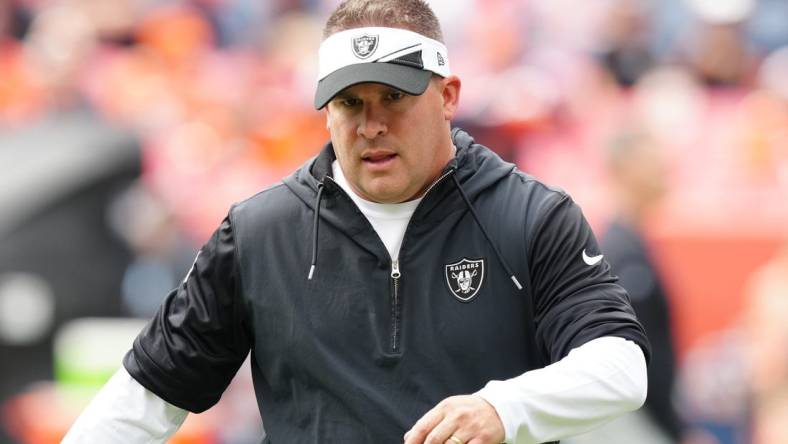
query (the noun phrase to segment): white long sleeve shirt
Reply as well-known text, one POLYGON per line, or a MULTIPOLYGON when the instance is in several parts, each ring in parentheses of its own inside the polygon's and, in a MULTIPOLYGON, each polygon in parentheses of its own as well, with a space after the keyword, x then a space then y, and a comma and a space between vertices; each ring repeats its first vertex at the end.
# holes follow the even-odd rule
MULTIPOLYGON (((506 381, 492 381, 477 393, 493 405, 504 425, 507 444, 529 444, 555 440, 582 433, 607 422, 622 414, 640 407, 646 398, 646 362, 640 347, 630 341, 614 337, 603 337, 589 342, 573 350, 563 359, 542 369, 530 371, 506 381)), ((178 429, 185 419, 188 412, 168 403, 143 387, 121 368, 100 391, 74 424, 62 442, 66 444, 87 443, 124 444, 164 444, 178 429)))
POLYGON ((165 401, 148 390, 131 377, 127 371, 121 367, 97 394, 71 427, 61 444, 93 443, 116 444, 148 444, 165 443, 178 429, 184 421, 188 412, 165 401))
POLYGON ((490 403, 496 410, 504 426, 507 444, 530 444, 557 440, 585 432, 612 420, 624 413, 638 409, 645 401, 647 393, 646 361, 642 350, 634 342, 616 337, 601 337, 574 349, 563 359, 542 369, 533 370, 506 381, 491 381, 477 393, 490 403))

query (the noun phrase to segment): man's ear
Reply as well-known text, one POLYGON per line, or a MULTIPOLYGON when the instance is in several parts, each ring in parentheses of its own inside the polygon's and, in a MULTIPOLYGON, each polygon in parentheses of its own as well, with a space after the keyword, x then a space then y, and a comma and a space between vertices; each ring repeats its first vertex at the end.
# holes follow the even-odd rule
POLYGON ((443 100, 443 106, 444 116, 447 121, 452 120, 456 115, 459 104, 459 100, 461 88, 461 81, 457 75, 449 75, 448 77, 441 79, 441 92, 443 100))

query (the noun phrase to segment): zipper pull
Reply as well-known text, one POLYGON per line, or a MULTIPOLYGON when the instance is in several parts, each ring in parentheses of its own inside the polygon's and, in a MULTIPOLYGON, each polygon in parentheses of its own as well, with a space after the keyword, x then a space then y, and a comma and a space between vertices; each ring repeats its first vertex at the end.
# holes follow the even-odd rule
POLYGON ((393 260, 392 262, 392 266, 391 277, 394 279, 399 279, 401 275, 399 268, 399 264, 398 260, 393 260))

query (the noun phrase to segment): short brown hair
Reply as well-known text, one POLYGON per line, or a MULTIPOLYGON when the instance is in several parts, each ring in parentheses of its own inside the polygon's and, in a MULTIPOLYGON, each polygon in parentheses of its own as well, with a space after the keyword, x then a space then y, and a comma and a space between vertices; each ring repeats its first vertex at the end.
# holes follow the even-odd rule
POLYGON ((345 0, 337 7, 328 19, 323 31, 323 38, 325 39, 338 32, 361 27, 377 26, 401 28, 416 32, 437 41, 443 42, 443 37, 439 21, 429 5, 424 0, 345 0))

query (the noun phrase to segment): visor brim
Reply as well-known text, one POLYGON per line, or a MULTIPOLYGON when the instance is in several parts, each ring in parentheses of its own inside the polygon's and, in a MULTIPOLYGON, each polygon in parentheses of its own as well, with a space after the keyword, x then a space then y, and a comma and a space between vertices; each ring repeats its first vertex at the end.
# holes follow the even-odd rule
POLYGON ((433 72, 408 66, 391 63, 361 63, 344 67, 330 74, 318 82, 314 102, 315 109, 321 109, 341 91, 356 84, 365 83, 377 83, 387 85, 412 95, 421 95, 426 89, 433 72))

